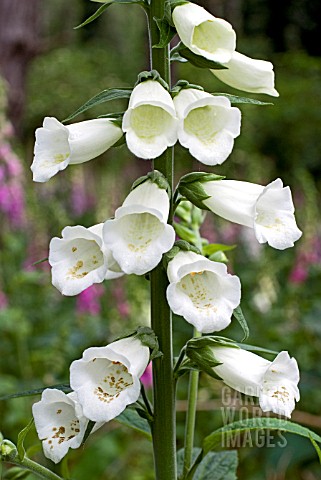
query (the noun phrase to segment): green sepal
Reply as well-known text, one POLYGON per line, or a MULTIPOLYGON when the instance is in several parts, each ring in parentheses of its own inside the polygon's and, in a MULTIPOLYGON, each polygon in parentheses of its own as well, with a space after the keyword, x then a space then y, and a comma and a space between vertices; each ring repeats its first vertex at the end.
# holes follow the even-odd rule
POLYGON ((131 190, 135 189, 137 187, 147 181, 151 181, 157 185, 160 189, 162 189, 166 190, 169 196, 171 195, 171 189, 169 184, 166 178, 162 173, 157 170, 153 170, 146 175, 138 178, 133 184, 131 188, 131 190))
POLYGON ((84 112, 102 103, 114 100, 123 99, 128 99, 132 92, 132 88, 111 88, 102 91, 90 99, 86 102, 74 112, 61 122, 64 123, 74 118, 84 112))
POLYGON ((250 333, 248 325, 246 320, 243 314, 242 310, 240 306, 239 306, 235 308, 233 312, 233 315, 240 325, 243 331, 244 335, 241 341, 242 342, 246 340, 248 338, 250 333))
POLYGON ((232 95, 225 93, 211 93, 211 95, 216 96, 223 96, 229 99, 232 105, 233 104, 250 104, 263 106, 270 105, 274 105, 273 103, 269 102, 264 102, 254 99, 246 97, 243 97, 232 95))
POLYGON ((95 426, 96 422, 89 420, 84 436, 81 445, 83 446, 87 440, 92 431, 95 426))
POLYGON ((20 461, 24 461, 23 460, 26 454, 24 446, 24 442, 25 438, 32 427, 33 427, 34 423, 34 419, 32 418, 24 429, 19 432, 17 440, 17 450, 20 461))
POLYGON ((161 76, 158 71, 153 69, 154 70, 148 71, 143 71, 139 73, 135 85, 136 86, 141 83, 145 81, 153 80, 154 81, 158 81, 168 92, 169 90, 169 86, 161 76))
POLYGON ((151 328, 144 326, 138 326, 137 329, 114 340, 116 341, 127 338, 133 337, 139 339, 143 346, 148 347, 151 351, 150 356, 150 360, 161 357, 163 354, 159 349, 158 339, 154 332, 151 328))
POLYGON ((35 262, 30 265, 35 266, 46 261, 48 261, 49 258, 47 257, 45 258, 44 258, 35 262))
POLYGON ((184 241, 185 241, 191 244, 197 244, 199 238, 195 232, 193 230, 186 226, 181 223, 175 222, 173 222, 173 226, 177 235, 184 241))
POLYGON ((192 84, 187 81, 182 79, 183 80, 179 80, 173 87, 171 91, 174 97, 175 96, 182 90, 185 89, 196 89, 202 91, 204 91, 204 88, 201 86, 196 84, 192 84))
POLYGON ((206 245, 203 247, 203 251, 202 253, 207 256, 210 256, 218 252, 224 252, 233 250, 238 246, 236 245, 229 245, 213 243, 211 244, 206 245))
POLYGON ((171 50, 171 61, 174 61, 174 55, 178 53, 180 57, 183 57, 193 65, 199 68, 221 70, 229 68, 222 64, 208 59, 202 56, 198 55, 194 53, 190 50, 181 42, 171 50))
POLYGON ((184 176, 181 178, 177 188, 178 192, 199 208, 205 210, 210 210, 206 205, 204 205, 203 201, 210 197, 205 191, 201 184, 209 181, 216 181, 221 180, 226 177, 210 173, 204 172, 194 172, 184 176))
POLYGON ((175 242, 173 247, 167 253, 163 255, 163 265, 166 271, 170 261, 181 251, 190 251, 199 254, 201 254, 200 250, 195 246, 191 244, 184 240, 179 240, 175 242))
POLYGON ((5 439, 1 441, 0 446, 0 460, 8 461, 13 460, 15 459, 18 453, 16 445, 8 439, 5 439))
POLYGON ((182 5, 186 4, 191 3, 191 2, 184 0, 168 0, 168 2, 172 10, 176 7, 182 5))
POLYGON ((262 430, 266 429, 269 430, 276 430, 284 432, 293 433, 309 439, 313 438, 315 442, 321 443, 321 437, 307 428, 290 421, 277 418, 259 417, 250 418, 234 422, 218 429, 204 439, 203 444, 204 451, 207 452, 215 450, 221 446, 222 438, 226 440, 234 435, 249 431, 262 430))
POLYGON ((221 378, 214 372, 213 367, 220 365, 221 363, 216 359, 211 347, 216 346, 225 346, 233 348, 240 348, 234 341, 224 337, 214 336, 204 336, 202 337, 194 338, 188 341, 186 345, 186 356, 197 366, 199 370, 203 371, 213 378, 221 378))
POLYGON ((173 27, 168 21, 165 15, 163 18, 158 18, 154 17, 153 19, 155 22, 159 30, 160 36, 159 41, 158 43, 153 45, 152 48, 165 48, 170 42, 175 35, 176 31, 173 27))
POLYGON ((188 63, 188 60, 180 56, 178 52, 174 52, 170 54, 170 61, 171 63, 175 62, 184 63, 188 63))
POLYGON ((222 263, 228 263, 228 259, 224 252, 222 251, 217 251, 208 257, 209 259, 209 260, 222 263))

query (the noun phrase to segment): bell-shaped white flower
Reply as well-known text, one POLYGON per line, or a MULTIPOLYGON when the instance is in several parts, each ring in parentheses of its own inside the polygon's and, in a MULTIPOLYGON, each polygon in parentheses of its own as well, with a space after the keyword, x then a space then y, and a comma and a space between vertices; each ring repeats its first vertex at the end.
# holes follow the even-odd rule
POLYGON ((250 58, 240 53, 235 51, 232 56, 232 57, 226 65, 227 69, 216 70, 210 70, 219 80, 232 87, 246 92, 257 93, 262 93, 277 97, 280 95, 275 88, 275 77, 272 63, 267 61, 250 58))
POLYGON ((103 223, 87 228, 81 226, 65 227, 62 232, 62 238, 55 237, 51 240, 49 248, 49 262, 52 268, 52 284, 64 295, 71 296, 79 293, 95 283, 101 283, 105 279, 111 279, 120 277, 124 274, 113 257, 109 249, 103 245, 102 235, 103 223))
POLYGON ((230 23, 220 18, 216 18, 208 12, 202 7, 193 3, 185 3, 174 8, 172 18, 178 34, 183 44, 194 53, 216 62, 225 63, 229 61, 235 49, 236 43, 236 35, 230 23))
POLYGON ((234 138, 240 134, 241 117, 241 113, 238 108, 232 107, 230 102, 226 97, 220 96, 215 96, 197 89, 189 88, 191 89, 182 89, 174 99, 175 107, 179 118, 178 135, 179 142, 190 151, 191 155, 204 164, 209 165, 213 165, 222 164, 230 154, 233 148, 234 142, 234 138))
POLYGON ((81 444, 88 424, 88 420, 83 414, 82 409, 77 400, 77 395, 73 392, 68 394, 56 389, 45 389, 42 394, 41 400, 33 405, 32 409, 35 422, 36 429, 43 446, 44 455, 55 463, 58 463, 67 453, 70 448, 77 449, 81 444))
POLYGON ((161 260, 163 254, 172 248, 175 240, 175 232, 172 226, 167 224, 169 212, 169 200, 167 192, 148 179, 129 193, 121 207, 116 210, 114 219, 105 221, 103 232, 103 237, 105 245, 110 249, 114 258, 119 265, 122 271, 128 274, 134 273, 141 276, 156 267, 161 260))
POLYGON ((247 395, 259 397, 259 402, 261 407, 264 412, 270 411, 290 418, 292 412, 295 407, 295 400, 299 402, 300 396, 298 388, 299 376, 299 372, 297 363, 295 359, 290 357, 287 351, 279 352, 273 363, 251 352, 236 348, 216 346, 211 348, 215 357, 222 364, 214 367, 214 370, 228 386, 247 395))
POLYGON ((174 145, 177 140, 177 121, 175 109, 172 98, 166 89, 160 85, 159 81, 148 80, 137 85, 132 92, 127 110, 124 114, 122 128, 126 135, 126 142, 129 149, 134 155, 143 159, 153 159, 159 156, 169 147, 174 145))
POLYGON ((302 233, 297 227, 294 214, 294 207, 290 187, 283 187, 282 179, 277 179, 265 187, 260 185, 239 181, 227 180, 204 182, 202 186, 204 190, 210 197, 202 202, 213 212, 222 217, 231 221, 254 229, 255 235, 257 239, 260 243, 267 243, 274 248, 282 250, 293 246, 295 241, 301 237, 302 233))
POLYGON ((112 343, 104 347, 91 347, 84 351, 82 359, 72 362, 70 369, 70 384, 77 394, 85 416, 95 422, 107 422, 118 416, 128 405, 134 403, 140 395, 140 384, 139 379, 145 370, 149 362, 149 348, 142 345, 141 341, 130 336, 112 343))
POLYGON ((41 128, 36 129, 36 139, 34 151, 34 158, 31 167, 33 174, 33 180, 37 182, 45 182, 61 170, 63 170, 70 164, 76 164, 88 161, 100 155, 111 147, 120 139, 123 134, 121 128, 113 124, 111 119, 95 119, 72 124, 65 126, 53 117, 46 117, 41 128))
POLYGON ((241 293, 241 285, 238 277, 227 273, 227 268, 225 264, 212 261, 202 256, 193 252, 180 251, 168 264, 167 273, 170 284, 167 289, 167 298, 170 308, 174 313, 183 317, 196 328, 199 332, 208 333, 221 330, 225 328, 230 324, 233 311, 240 303, 241 293))

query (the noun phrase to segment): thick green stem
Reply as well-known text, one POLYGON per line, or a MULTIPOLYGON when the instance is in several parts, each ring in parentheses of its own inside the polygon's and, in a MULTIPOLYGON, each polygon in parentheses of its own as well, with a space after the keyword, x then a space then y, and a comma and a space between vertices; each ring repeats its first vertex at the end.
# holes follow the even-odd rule
MULTIPOLYGON (((175 416, 175 388, 173 376, 172 320, 171 312, 166 299, 166 291, 168 284, 166 273, 161 264, 151 272, 151 325, 158 338, 163 357, 153 360, 153 381, 154 419, 152 427, 155 470, 156 480, 176 480, 176 439, 175 416)), ((151 68, 157 70, 163 79, 170 85, 169 47, 161 49, 152 49, 152 57, 151 68)), ((157 44, 159 40, 159 31, 153 18, 162 18, 164 14, 164 0, 152 0, 150 8, 150 31, 152 44, 157 44)), ((172 189, 173 179, 173 149, 168 149, 165 153, 155 160, 154 167, 165 175, 172 189)))
POLYGON ((24 468, 35 474, 41 478, 49 480, 64 480, 59 476, 45 467, 37 463, 26 457, 24 457, 24 459, 20 461, 20 460, 15 461, 11 460, 7 463, 12 463, 19 466, 24 468))
MULTIPOLYGON (((196 414, 197 400, 198 389, 199 371, 191 371, 189 375, 188 407, 187 412, 185 428, 185 442, 184 455, 183 476, 184 479, 190 469, 192 462, 192 456, 194 441, 194 435, 196 414)), ((194 338, 202 335, 194 329, 194 338)))

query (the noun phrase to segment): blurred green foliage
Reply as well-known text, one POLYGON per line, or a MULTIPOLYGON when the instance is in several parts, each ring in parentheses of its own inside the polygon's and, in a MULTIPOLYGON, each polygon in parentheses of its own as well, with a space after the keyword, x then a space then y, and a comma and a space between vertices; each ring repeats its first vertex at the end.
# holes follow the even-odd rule
MULTIPOLYGON (((50 285, 50 274, 46 262, 33 267, 31 263, 46 257, 50 238, 59 235, 64 226, 78 223, 87 226, 103 221, 120 205, 132 181, 150 169, 150 163, 136 159, 123 147, 112 150, 98 159, 83 165, 69 168, 44 185, 33 185, 28 167, 31 161, 34 129, 41 125, 44 116, 54 116, 61 120, 98 92, 106 88, 134 85, 138 71, 148 68, 144 12, 138 6, 112 7, 97 22, 80 31, 71 30, 93 12, 97 5, 78 0, 66 7, 64 1, 46 2, 44 25, 48 46, 33 64, 29 72, 27 105, 24 124, 24 144, 20 151, 25 160, 25 192, 27 200, 27 223, 21 231, 13 230, 7 220, 2 221, 0 264, 0 289, 9 301, 0 312, 1 350, 0 364, 1 394, 67 382, 69 365, 89 345, 104 345, 125 331, 149 321, 147 279, 132 276, 103 284, 104 294, 100 299, 100 311, 96 315, 80 313, 75 298, 64 298, 50 285), (85 200, 84 208, 77 208, 85 200)), ((277 350, 287 350, 297 358, 302 373, 300 413, 297 420, 320 432, 321 376, 320 352, 321 348, 321 299, 320 162, 321 142, 320 83, 321 59, 300 51, 272 54, 269 40, 260 38, 257 44, 244 38, 240 43, 242 53, 274 61, 279 99, 273 99, 275 106, 242 106, 242 132, 228 161, 218 168, 209 169, 192 160, 183 148, 177 147, 177 177, 192 170, 209 170, 231 178, 266 184, 279 176, 292 188, 297 208, 298 224, 305 234, 294 248, 284 252, 275 251, 267 246, 259 247, 246 232, 208 214, 202 232, 211 240, 239 246, 227 254, 231 269, 241 277, 243 292, 242 308, 250 327, 249 343, 277 350)), ((89 439, 86 448, 67 454, 72 478, 79 479, 153 480, 152 448, 147 439, 112 422, 89 439)), ((287 437, 288 448, 241 448, 240 478, 249 480, 316 479, 321 475, 313 448, 304 439, 287 437)), ((200 445, 202 437, 222 425, 221 383, 202 375, 199 394, 200 410, 197 419, 196 444, 200 445)), ((31 404, 36 399, 30 397, 0 402, 1 431, 14 441, 31 416, 31 404)), ((209 92, 218 91, 244 95, 223 85, 209 71, 174 64, 173 81, 183 78, 202 85, 209 92)), ((174 334, 176 355, 192 333, 190 326, 182 319, 174 318, 174 334)), ((183 443, 186 382, 184 378, 179 382, 178 445, 183 443)), ((126 102, 113 102, 88 112, 77 120, 126 109, 126 102)), ((239 340, 242 336, 239 326, 233 323, 223 334, 239 340)), ((38 444, 34 431, 27 439, 27 445, 38 444)), ((40 452, 36 457, 46 462, 40 452)))

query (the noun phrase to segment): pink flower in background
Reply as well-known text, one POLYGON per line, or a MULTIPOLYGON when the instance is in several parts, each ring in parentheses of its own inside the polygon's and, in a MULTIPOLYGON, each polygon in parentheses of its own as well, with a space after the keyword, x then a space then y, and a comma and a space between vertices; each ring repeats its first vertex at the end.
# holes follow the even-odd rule
POLYGON ((2 291, 0 289, 0 311, 6 309, 8 306, 8 300, 6 294, 2 291))
POLYGON ((82 314, 99 315, 101 311, 101 306, 100 299, 104 292, 104 287, 99 284, 95 284, 82 291, 77 297, 76 306, 76 310, 78 314, 82 314))
POLYGON ((151 388, 153 384, 152 369, 152 363, 149 363, 145 371, 141 377, 141 381, 143 384, 145 388, 151 388))
POLYGON ((296 262, 289 276, 290 283, 298 285, 304 283, 308 279, 309 275, 309 270, 310 266, 314 265, 321 264, 321 243, 320 238, 314 237, 309 243, 305 245, 304 250, 299 251, 298 256, 297 254, 296 262))
POLYGON ((87 192, 85 186, 83 182, 76 181, 72 183, 72 187, 70 199, 72 211, 74 215, 78 216, 82 215, 93 208, 95 204, 95 199, 93 195, 87 192))
POLYGON ((128 317, 130 313, 130 306, 126 298, 125 292, 124 291, 123 284, 124 283, 115 281, 113 284, 112 294, 113 298, 115 301, 118 312, 121 317, 128 317))

